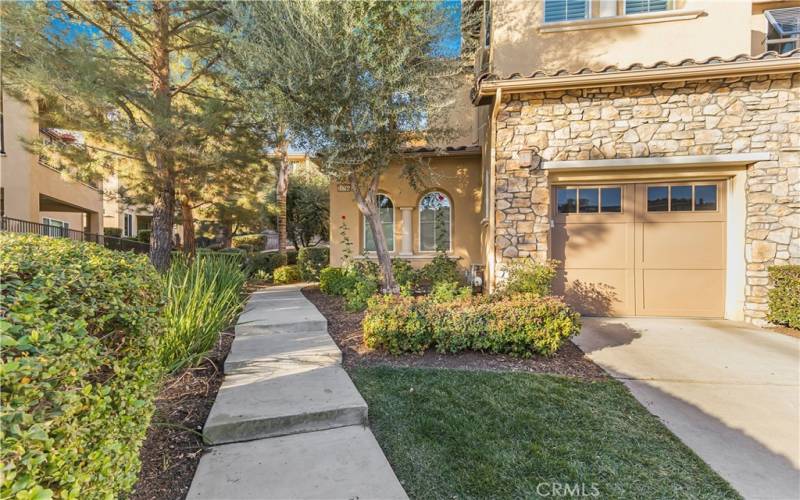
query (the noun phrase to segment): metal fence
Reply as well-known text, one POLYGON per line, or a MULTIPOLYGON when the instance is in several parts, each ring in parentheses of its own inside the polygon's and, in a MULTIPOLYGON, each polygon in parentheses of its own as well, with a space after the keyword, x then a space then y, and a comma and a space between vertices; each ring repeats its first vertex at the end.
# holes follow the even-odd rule
POLYGON ((66 238, 77 241, 84 241, 96 243, 104 246, 107 248, 120 251, 132 251, 138 253, 149 253, 150 245, 147 243, 129 239, 89 233, 56 226, 44 224, 7 217, 2 217, 0 224, 0 231, 20 233, 28 233, 57 238, 66 238))

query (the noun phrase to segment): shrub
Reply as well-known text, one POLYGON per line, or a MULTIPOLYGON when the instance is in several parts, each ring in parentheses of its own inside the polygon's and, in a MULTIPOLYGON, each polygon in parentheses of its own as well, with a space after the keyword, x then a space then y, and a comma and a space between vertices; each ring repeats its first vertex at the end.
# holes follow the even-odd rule
POLYGON ((773 323, 788 326, 800 330, 800 265, 784 265, 769 267, 769 275, 774 285, 768 294, 769 309, 768 320, 773 323))
POLYGON ((325 247, 304 247, 299 250, 297 260, 297 264, 300 270, 302 279, 310 281, 319 280, 320 272, 329 262, 329 248, 325 247))
POLYGON ((287 256, 287 261, 288 265, 296 265, 297 263, 298 252, 295 250, 287 250, 286 254, 287 256))
POLYGON ((436 303, 443 303, 470 297, 472 293, 471 287, 463 286, 455 282, 439 282, 434 285, 429 295, 429 301, 436 303))
POLYGON ((344 293, 346 309, 352 311, 362 311, 367 307, 369 299, 376 295, 379 289, 379 282, 375 279, 369 276, 354 274, 350 274, 354 281, 354 285, 346 289, 344 293))
POLYGON ((448 258, 445 253, 441 252, 436 255, 432 261, 424 266, 420 271, 420 280, 431 286, 441 282, 449 282, 464 283, 464 275, 459 268, 456 260, 448 258))
POLYGON ((265 239, 264 235, 258 234, 254 234, 252 235, 248 235, 234 236, 231 241, 232 247, 237 248, 259 251, 265 249, 265 239))
POLYGON ((284 265, 274 270, 273 277, 274 284, 285 284, 297 282, 301 280, 300 271, 296 265, 284 265))
POLYGON ((556 351, 566 339, 580 331, 579 315, 558 298, 523 293, 509 296, 460 298, 449 302, 438 303, 422 298, 384 296, 371 300, 363 322, 364 338, 366 346, 385 349, 394 354, 405 352, 419 353, 431 347, 441 352, 455 352, 471 350, 505 353, 526 357, 534 354, 549 355, 556 351))
POLYGON ((148 243, 150 242, 151 230, 146 230, 145 229, 137 231, 136 239, 141 242, 148 243))
POLYGON ((538 263, 531 259, 514 261, 506 267, 508 275, 502 289, 507 292, 512 293, 531 293, 541 297, 547 296, 551 294, 552 282, 556 274, 557 261, 548 261, 544 263, 538 263))
POLYGON ((416 286, 417 278, 417 271, 413 269, 410 263, 407 260, 397 259, 392 259, 392 267, 394 276, 397 283, 402 289, 408 290, 412 289, 416 286))
POLYGON ((105 236, 116 237, 120 237, 122 236, 122 232, 121 228, 107 227, 105 227, 103 231, 103 232, 105 236))
POLYGON ((324 293, 331 295, 336 295, 343 296, 347 290, 355 286, 356 280, 354 275, 341 268, 327 267, 320 272, 320 290, 324 293))
POLYGON ((287 265, 287 260, 286 256, 277 252, 260 252, 258 253, 250 254, 248 260, 248 274, 252 274, 260 271, 272 275, 276 268, 287 265))
POLYGON ((241 293, 245 280, 245 275, 235 260, 199 254, 193 261, 182 258, 175 258, 166 276, 168 296, 167 304, 164 310, 166 329, 159 348, 159 358, 167 371, 176 371, 187 366, 195 365, 214 345, 220 332, 234 320, 242 303, 241 293))
POLYGON ((0 455, 3 465, 0 494, 4 498, 90 497, 121 497, 135 484, 140 466, 138 455, 154 408, 153 403, 162 372, 157 357, 157 339, 162 327, 159 311, 163 301, 163 282, 145 256, 113 251, 98 245, 54 238, 0 233, 0 269, 2 316, 0 320, 0 342, 3 346, 0 401, 0 455))
POLYGON ((382 295, 371 298, 368 302, 367 312, 362 322, 365 346, 372 348, 382 348, 393 354, 408 353, 416 353, 420 354, 432 346, 432 338, 424 305, 418 298, 387 295, 382 295))
POLYGON ((380 282, 381 274, 380 266, 376 262, 364 259, 355 261, 350 265, 350 270, 357 275, 365 277, 377 282, 380 282))

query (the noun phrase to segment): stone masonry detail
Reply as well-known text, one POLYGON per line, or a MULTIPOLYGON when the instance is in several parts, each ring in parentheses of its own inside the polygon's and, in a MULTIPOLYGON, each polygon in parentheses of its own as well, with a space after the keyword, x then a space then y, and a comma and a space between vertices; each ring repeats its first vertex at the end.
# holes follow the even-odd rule
POLYGON ((670 82, 653 85, 616 86, 559 91, 523 93, 504 97, 497 119, 496 151, 495 258, 499 265, 498 279, 502 280, 502 264, 521 258, 547 259, 549 255, 550 217, 550 189, 546 171, 535 167, 537 154, 544 160, 580 160, 767 152, 773 153, 773 159, 748 166, 746 193, 747 201, 745 248, 746 270, 745 319, 763 325, 767 310, 768 266, 783 264, 800 264, 800 73, 695 81, 670 82))

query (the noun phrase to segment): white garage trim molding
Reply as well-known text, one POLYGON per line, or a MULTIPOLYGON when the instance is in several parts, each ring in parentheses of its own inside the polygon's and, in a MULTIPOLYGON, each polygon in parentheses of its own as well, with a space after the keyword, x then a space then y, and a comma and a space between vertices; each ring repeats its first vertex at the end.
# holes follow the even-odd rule
MULTIPOLYGON (((600 176, 612 182, 615 176, 628 177, 625 173, 636 177, 640 174, 649 174, 665 179, 669 179, 690 170, 694 178, 702 169, 713 171, 717 168, 728 167, 720 172, 720 177, 726 178, 727 193, 725 304, 724 318, 732 320, 744 320, 746 273, 745 237, 746 227, 746 200, 747 166, 757 162, 776 160, 777 154, 766 152, 748 153, 711 155, 698 155, 620 159, 577 160, 559 161, 544 161, 541 167, 551 173, 551 182, 556 181, 561 182, 571 178, 578 181, 598 180, 600 176), (589 178, 585 174, 597 174, 589 178)), ((642 175, 650 179, 650 175, 642 175)))

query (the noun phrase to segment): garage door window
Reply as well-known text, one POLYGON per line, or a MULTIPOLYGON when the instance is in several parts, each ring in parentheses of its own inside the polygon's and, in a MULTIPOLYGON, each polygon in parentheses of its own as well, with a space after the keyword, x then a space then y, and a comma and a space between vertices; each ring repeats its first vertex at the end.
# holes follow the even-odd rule
POLYGON ((717 185, 687 185, 647 186, 647 212, 664 212, 669 211, 673 212, 688 211, 717 211, 717 185))
POLYGON ((621 188, 617 186, 613 187, 592 187, 570 188, 557 188, 556 193, 558 213, 562 214, 573 213, 591 213, 606 212, 617 213, 621 212, 621 188))

